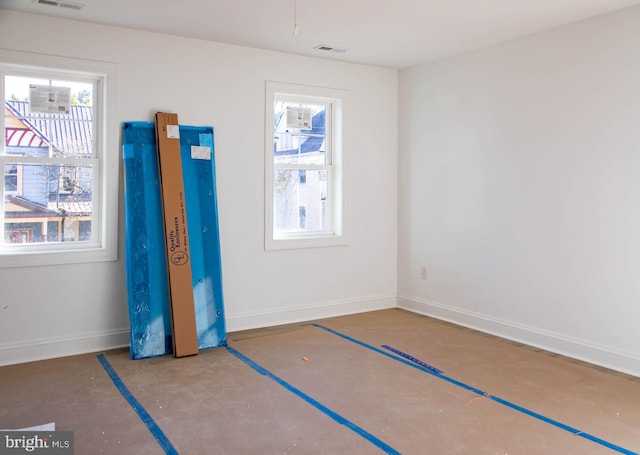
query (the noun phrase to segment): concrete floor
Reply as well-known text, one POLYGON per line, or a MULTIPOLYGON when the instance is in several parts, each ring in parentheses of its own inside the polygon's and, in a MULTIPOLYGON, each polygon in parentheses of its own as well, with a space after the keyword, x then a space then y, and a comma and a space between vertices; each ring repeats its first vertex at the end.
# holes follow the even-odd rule
POLYGON ((629 454, 640 453, 640 379, 620 374, 411 313, 396 309, 335 318, 314 324, 302 324, 228 334, 230 348, 206 349, 196 356, 177 359, 169 357, 130 361, 127 349, 102 353, 103 362, 117 375, 115 384, 96 353, 0 368, 0 428, 21 428, 54 421, 58 430, 73 430, 76 454, 367 454, 390 453, 417 454, 629 454), (427 364, 425 368, 380 346, 387 345, 427 364), (144 420, 126 400, 127 390, 137 403, 144 420), (443 373, 429 373, 431 366, 443 373))

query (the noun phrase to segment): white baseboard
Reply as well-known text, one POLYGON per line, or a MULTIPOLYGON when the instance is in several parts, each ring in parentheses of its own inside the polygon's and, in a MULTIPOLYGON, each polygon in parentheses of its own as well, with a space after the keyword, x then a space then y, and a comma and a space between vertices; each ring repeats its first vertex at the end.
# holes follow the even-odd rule
POLYGON ((243 330, 287 324, 359 313, 396 307, 396 295, 385 295, 336 301, 324 302, 318 304, 279 308, 257 312, 235 313, 226 312, 226 324, 228 332, 234 332, 243 330))
POLYGON ((598 345, 584 340, 572 338, 515 323, 452 307, 440 303, 414 297, 398 296, 398 308, 425 315, 507 339, 542 349, 613 370, 640 377, 640 358, 632 353, 624 352, 605 346, 598 345))
MULTIPOLYGON (((328 302, 317 304, 273 309, 268 311, 241 313, 227 313, 226 322, 228 332, 286 324, 371 311, 396 307, 396 295, 387 295, 328 302)), ((22 363, 101 351, 129 346, 129 328, 124 329, 73 337, 58 337, 46 339, 36 339, 17 343, 0 345, 0 366, 22 363)))
MULTIPOLYGON (((389 295, 384 295, 292 307, 283 307, 259 312, 227 313, 226 322, 228 332, 238 331, 354 314, 396 307, 487 333, 635 376, 640 378, 640 358, 636 355, 586 341, 572 338, 534 328, 445 305, 440 303, 413 297, 389 295)), ((129 328, 81 336, 31 340, 19 343, 0 345, 0 366, 22 363, 125 347, 129 347, 129 328)))
POLYGON ((101 351, 129 346, 129 328, 124 329, 72 337, 58 337, 46 339, 38 339, 12 344, 0 345, 0 366, 22 363, 101 351))

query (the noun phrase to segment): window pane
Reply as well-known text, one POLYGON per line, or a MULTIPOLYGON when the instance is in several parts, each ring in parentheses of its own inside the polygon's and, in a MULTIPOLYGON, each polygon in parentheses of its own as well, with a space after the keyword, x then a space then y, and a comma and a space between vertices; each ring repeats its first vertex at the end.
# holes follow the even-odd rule
POLYGON ((287 169, 287 170, 280 169, 275 171, 274 200, 274 229, 275 233, 292 232, 323 232, 327 230, 327 170, 308 170, 304 171, 287 169), (305 173, 304 183, 301 183, 301 172, 305 173))
POLYGON ((93 169, 90 165, 30 164, 8 163, 4 165, 5 173, 4 186, 5 190, 4 213, 5 218, 4 235, 5 242, 14 243, 79 242, 91 240, 93 169))
POLYGON ((288 130, 299 130, 311 133, 326 135, 326 107, 324 104, 304 103, 285 101, 279 100, 274 103, 274 112, 275 130, 277 133, 284 132, 288 130))
POLYGON ((277 100, 274 104, 274 162, 279 163, 304 164, 316 164, 323 165, 327 164, 326 151, 326 105, 296 103, 277 100))
POLYGON ((274 137, 274 163, 279 164, 283 163, 290 164, 308 164, 323 165, 327 164, 325 145, 325 137, 294 133, 277 133, 274 137))
POLYGON ((69 81, 40 79, 16 76, 5 76, 5 143, 7 147, 5 153, 32 156, 83 157, 91 158, 95 154, 93 144, 93 114, 92 110, 93 100, 93 85, 89 83, 80 83, 69 81), (59 91, 69 90, 69 113, 53 113, 43 112, 41 108, 37 111, 32 111, 31 102, 35 102, 31 97, 33 87, 41 87, 40 92, 46 92, 47 88, 51 89, 51 102, 66 105, 65 99, 56 102, 59 91))

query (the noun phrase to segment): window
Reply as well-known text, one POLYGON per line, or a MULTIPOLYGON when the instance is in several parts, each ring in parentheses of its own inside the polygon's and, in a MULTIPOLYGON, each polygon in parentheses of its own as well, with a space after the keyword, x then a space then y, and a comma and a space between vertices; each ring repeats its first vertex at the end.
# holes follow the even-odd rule
POLYGON ((346 243, 343 207, 344 193, 344 170, 342 148, 342 123, 345 92, 340 90, 268 82, 266 102, 266 174, 265 246, 267 250, 278 249, 341 245, 346 243))
POLYGON ((113 118, 113 93, 115 70, 112 64, 0 50, 0 95, 2 99, 3 113, 0 129, 4 138, 0 146, 0 164, 4 171, 4 181, 0 188, 2 235, 0 239, 0 267, 70 263, 116 259, 118 174, 117 128, 113 118))

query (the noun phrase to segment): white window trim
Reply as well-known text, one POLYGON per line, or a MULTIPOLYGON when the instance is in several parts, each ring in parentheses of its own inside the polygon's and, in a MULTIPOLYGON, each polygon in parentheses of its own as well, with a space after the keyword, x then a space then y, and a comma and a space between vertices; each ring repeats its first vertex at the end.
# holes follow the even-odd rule
POLYGON ((346 160, 344 154, 344 130, 345 109, 348 102, 346 90, 271 81, 266 81, 265 120, 265 251, 278 250, 339 246, 348 244, 346 216, 346 160), (273 180, 274 172, 273 148, 274 102, 276 95, 298 96, 310 101, 315 97, 324 101, 330 99, 334 105, 331 128, 332 134, 332 165, 334 166, 333 181, 329 183, 328 192, 331 196, 333 201, 333 212, 329 215, 333 226, 332 233, 302 232, 278 238, 274 237, 273 222, 273 195, 274 184, 273 180))
POLYGON ((94 223, 98 223, 99 233, 97 242, 65 245, 65 249, 61 251, 60 244, 48 245, 35 251, 22 248, 0 251, 0 268, 6 268, 112 261, 118 260, 119 135, 117 91, 117 64, 113 63, 9 50, 0 48, 0 63, 23 71, 45 71, 52 74, 72 72, 100 78, 96 94, 103 99, 99 110, 94 110, 96 129, 96 143, 100 144, 98 149, 102 155, 98 160, 101 166, 98 170, 95 195, 100 201, 102 210, 94 215, 94 223))

